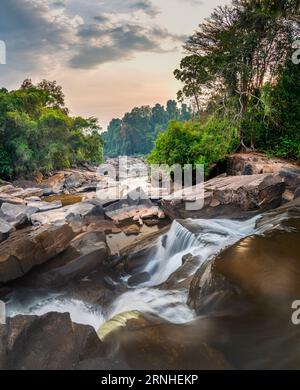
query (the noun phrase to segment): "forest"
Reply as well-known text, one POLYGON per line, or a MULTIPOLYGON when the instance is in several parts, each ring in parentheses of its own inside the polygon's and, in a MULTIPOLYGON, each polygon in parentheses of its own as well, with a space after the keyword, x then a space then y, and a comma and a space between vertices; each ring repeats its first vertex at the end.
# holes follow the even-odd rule
POLYGON ((168 124, 171 120, 175 120, 183 122, 190 121, 193 117, 193 112, 184 102, 180 108, 175 100, 169 100, 165 106, 157 104, 153 107, 148 106, 136 107, 129 113, 126 113, 122 119, 113 119, 108 126, 107 132, 103 133, 103 138, 105 142, 105 154, 111 157, 130 155, 145 155, 151 152, 153 148, 155 140, 160 133, 166 131, 168 124))
POLYGON ((100 134, 101 129, 96 118, 71 117, 65 105, 64 95, 61 87, 55 82, 45 80, 34 86, 32 80, 26 79, 18 90, 9 91, 4 88, 0 90, 0 177, 5 180, 31 176, 39 172, 45 173, 64 168, 69 168, 73 165, 77 165, 81 162, 101 163, 103 156, 103 141, 100 134))
POLYGON ((184 48, 187 55, 182 60, 179 67, 174 73, 175 77, 183 83, 183 87, 178 93, 178 100, 191 101, 197 112, 197 120, 185 124, 180 122, 170 122, 167 132, 159 134, 149 160, 154 163, 203 163, 208 167, 213 163, 224 158, 227 153, 234 151, 261 151, 270 155, 300 160, 300 87, 299 42, 300 33, 299 0, 278 1, 260 0, 249 1, 241 0, 234 0, 230 6, 219 6, 187 41, 184 48))

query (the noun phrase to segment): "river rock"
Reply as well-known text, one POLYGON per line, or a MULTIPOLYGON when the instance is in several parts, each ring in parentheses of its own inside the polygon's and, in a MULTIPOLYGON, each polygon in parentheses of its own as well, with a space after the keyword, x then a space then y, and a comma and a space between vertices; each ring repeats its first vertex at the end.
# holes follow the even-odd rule
POLYGON ((259 174, 260 175, 219 177, 208 181, 186 190, 183 198, 180 193, 176 193, 162 200, 162 208, 167 215, 173 219, 226 217, 235 218, 246 218, 270 209, 280 206, 282 202, 282 196, 285 190, 285 184, 279 175, 259 174))
POLYGON ((111 365, 108 360, 104 360, 104 348, 96 333, 92 327, 83 325, 79 325, 72 322, 69 314, 50 313, 41 317, 33 316, 17 316, 13 318, 8 318, 6 325, 0 325, 1 342, 0 345, 0 369, 17 370, 72 370, 83 365, 88 369, 95 366, 95 360, 97 369, 108 369, 111 365))
POLYGON ((62 202, 60 201, 49 202, 39 201, 28 201, 27 199, 27 206, 29 207, 33 207, 38 209, 38 212, 44 212, 54 210, 61 208, 62 208, 62 202))
POLYGON ((43 183, 47 188, 51 188, 53 193, 57 194, 61 192, 62 192, 64 186, 65 180, 65 174, 66 173, 62 172, 54 175, 43 181, 43 183))
POLYGON ((151 277, 149 273, 147 272, 141 272, 143 273, 136 274, 129 278, 128 281, 128 285, 131 287, 137 286, 139 285, 147 282, 150 281, 151 277))
POLYGON ((43 196, 44 192, 44 190, 40 188, 29 188, 25 189, 21 189, 18 191, 14 192, 13 196, 24 199, 29 197, 34 196, 40 197, 43 196))
POLYGON ((98 330, 98 335, 103 341, 106 346, 111 349, 113 358, 126 362, 131 369, 140 370, 222 370, 231 368, 222 353, 205 343, 197 333, 197 329, 188 324, 182 325, 175 325, 149 314, 142 314, 138 312, 130 312, 120 314, 104 325, 98 330))
POLYGON ((75 235, 72 229, 68 224, 57 226, 51 226, 47 225, 37 228, 28 228, 11 234, 9 238, 0 244, 0 282, 7 282, 21 277, 27 273, 36 266, 46 262, 65 250, 75 235))
POLYGON ((17 228, 21 227, 28 223, 29 223, 30 217, 34 214, 39 210, 38 208, 34 206, 24 205, 15 205, 7 203, 3 203, 0 210, 0 217, 5 220, 13 226, 17 228))
POLYGON ((0 205, 2 205, 4 203, 8 203, 16 205, 22 205, 26 204, 25 200, 6 193, 0 193, 0 205))
POLYGON ((299 343, 300 329, 292 323, 292 304, 300 295, 300 208, 296 214, 294 209, 284 206, 279 210, 269 213, 263 218, 260 224, 261 234, 244 238, 240 242, 225 250, 213 260, 200 268, 192 281, 190 289, 188 303, 200 316, 213 319, 210 328, 216 330, 215 334, 211 336, 216 344, 226 355, 231 363, 239 369, 299 369, 300 365, 299 352, 299 343), (222 337, 218 340, 218 332, 222 337))
POLYGON ((98 232, 86 232, 74 238, 66 250, 50 262, 45 264, 35 271, 32 277, 32 284, 38 287, 56 287, 65 285, 74 280, 78 280, 84 277, 96 269, 100 269, 101 267, 105 267, 105 263, 108 259, 110 254, 106 242, 105 234, 98 232))
POLYGON ((300 167, 298 164, 289 162, 286 160, 278 158, 270 158, 262 154, 256 153, 239 153, 228 156, 226 160, 227 170, 228 175, 247 175, 271 173, 274 174, 279 174, 285 181, 287 188, 294 191, 300 183, 300 167))
POLYGON ((118 201, 106 207, 105 208, 106 212, 113 215, 123 209, 124 210, 128 211, 132 209, 147 209, 152 208, 153 204, 149 198, 147 197, 145 193, 141 187, 137 187, 134 191, 129 192, 125 198, 118 201))
POLYGON ((240 288, 243 292, 256 299, 263 300, 266 304, 293 301, 294 297, 300 295, 300 275, 299 270, 300 260, 299 256, 300 250, 300 207, 296 216, 291 209, 283 208, 266 215, 257 226, 261 228, 262 234, 248 237, 224 251, 204 271, 200 269, 191 286, 189 302, 195 310, 201 309, 201 300, 206 293, 207 287, 214 284, 214 294, 219 290, 229 290, 223 283, 232 283, 240 288))
POLYGON ((294 199, 296 199, 300 197, 300 185, 296 190, 294 194, 294 199))
POLYGON ((5 220, 1 218, 0 219, 0 242, 1 242, 7 239, 10 233, 11 233, 15 230, 14 227, 5 220))
POLYGON ((63 223, 67 221, 70 222, 76 220, 82 220, 85 218, 91 217, 104 218, 105 214, 101 204, 95 200, 78 203, 70 206, 66 206, 62 208, 56 210, 52 210, 36 214, 31 217, 31 221, 34 225, 53 224, 58 224, 63 223))
POLYGON ((138 225, 134 224, 133 224, 131 225, 130 225, 124 228, 123 231, 125 234, 125 235, 129 236, 134 235, 139 235, 140 233, 140 227, 138 225))

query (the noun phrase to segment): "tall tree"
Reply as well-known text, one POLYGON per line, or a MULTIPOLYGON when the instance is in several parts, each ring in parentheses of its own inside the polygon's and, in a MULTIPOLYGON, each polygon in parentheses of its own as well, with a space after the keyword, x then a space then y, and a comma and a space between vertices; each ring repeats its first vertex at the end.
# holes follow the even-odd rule
MULTIPOLYGON (((176 72, 178 78, 182 78, 185 90, 189 93, 193 84, 197 84, 200 92, 203 87, 203 74, 207 73, 207 83, 204 79, 204 87, 210 88, 212 80, 225 91, 224 103, 227 96, 231 102, 239 108, 233 119, 237 120, 242 119, 246 112, 251 98, 259 99, 258 92, 266 81, 273 81, 276 76, 278 67, 286 61, 287 49, 299 31, 299 24, 295 19, 299 13, 299 0, 234 0, 231 6, 219 7, 215 9, 210 18, 200 25, 198 31, 186 42, 185 49, 189 55, 183 62, 184 74, 176 72), (190 73, 193 77, 185 76, 190 73)), ((244 147, 244 131, 240 128, 240 142, 244 147)))

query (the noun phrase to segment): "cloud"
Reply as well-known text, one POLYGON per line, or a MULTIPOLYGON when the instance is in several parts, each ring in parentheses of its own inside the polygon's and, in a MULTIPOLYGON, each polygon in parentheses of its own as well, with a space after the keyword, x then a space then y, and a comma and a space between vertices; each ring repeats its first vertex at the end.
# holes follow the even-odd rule
POLYGON ((2 0, 0 18, 0 39, 6 42, 9 68, 7 72, 16 72, 20 71, 33 73, 36 69, 41 70, 55 64, 61 64, 76 68, 86 69, 109 62, 130 59, 140 52, 166 52, 174 49, 174 44, 184 42, 185 37, 175 35, 156 25, 153 19, 158 11, 149 0, 111 0, 107 1, 75 0, 70 1, 60 0, 2 0), (143 12, 148 19, 147 23, 141 21, 131 13, 143 12))
POLYGON ((155 16, 160 12, 158 8, 153 5, 151 1, 147 0, 139 0, 132 3, 131 7, 133 10, 142 11, 150 16, 154 17, 155 16))
POLYGON ((7 48, 7 67, 5 68, 8 78, 10 73, 24 72, 33 73, 35 69, 40 69, 48 64, 48 60, 51 55, 56 56, 57 53, 63 53, 66 47, 72 44, 74 35, 76 31, 78 23, 74 18, 68 18, 59 14, 51 8, 49 3, 39 0, 1 0, 0 25, 0 39, 6 42, 7 48))
POLYGON ((55 8, 60 8, 64 9, 66 7, 66 3, 65 0, 58 0, 56 1, 52 1, 54 2, 50 3, 51 6, 55 8))
POLYGON ((162 47, 161 42, 184 42, 186 37, 174 35, 164 29, 157 26, 150 28, 131 23, 112 25, 109 24, 105 26, 101 26, 94 24, 81 26, 77 35, 85 40, 78 46, 76 54, 71 59, 70 66, 76 68, 91 68, 104 63, 128 59, 133 57, 136 52, 167 52, 173 49, 162 47), (86 44, 89 40, 90 44, 86 44))

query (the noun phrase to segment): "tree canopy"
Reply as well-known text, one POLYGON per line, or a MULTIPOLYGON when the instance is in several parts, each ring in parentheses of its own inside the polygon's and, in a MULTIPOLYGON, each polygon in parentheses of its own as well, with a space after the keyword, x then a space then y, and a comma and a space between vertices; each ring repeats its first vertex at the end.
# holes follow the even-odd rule
POLYGON ((62 88, 57 83, 44 80, 36 86, 30 80, 25 80, 20 89, 10 92, 5 89, 0 89, 0 177, 9 179, 19 176, 31 175, 35 172, 46 172, 63 168, 68 168, 83 161, 88 161, 97 163, 102 161, 103 155, 103 141, 100 134, 100 128, 95 118, 70 117, 66 108, 62 88))
POLYGON ((121 155, 144 155, 149 153, 152 149, 158 134, 166 130, 170 120, 180 120, 184 122, 189 120, 194 116, 191 110, 185 103, 179 108, 175 100, 169 100, 165 106, 158 104, 153 107, 148 106, 136 107, 130 113, 126 113, 123 119, 113 119, 110 123, 107 131, 103 135, 105 142, 105 154, 113 157, 121 155))

